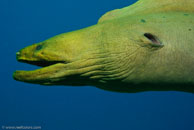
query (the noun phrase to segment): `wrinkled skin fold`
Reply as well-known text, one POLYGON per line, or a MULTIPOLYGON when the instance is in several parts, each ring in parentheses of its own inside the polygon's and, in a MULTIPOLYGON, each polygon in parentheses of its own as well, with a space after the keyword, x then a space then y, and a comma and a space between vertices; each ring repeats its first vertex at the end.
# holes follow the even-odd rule
POLYGON ((83 29, 58 35, 47 40, 34 44, 23 49, 16 53, 18 61, 34 65, 41 66, 41 68, 36 70, 26 71, 23 70, 14 72, 13 76, 15 80, 31 83, 45 85, 90 86, 95 86, 102 89, 112 91, 134 93, 132 92, 155 91, 181 91, 194 93, 194 19, 194 0, 189 0, 185 1, 179 0, 170 0, 166 1, 160 0, 140 0, 136 3, 122 9, 118 9, 108 12, 100 18, 97 24, 83 29))

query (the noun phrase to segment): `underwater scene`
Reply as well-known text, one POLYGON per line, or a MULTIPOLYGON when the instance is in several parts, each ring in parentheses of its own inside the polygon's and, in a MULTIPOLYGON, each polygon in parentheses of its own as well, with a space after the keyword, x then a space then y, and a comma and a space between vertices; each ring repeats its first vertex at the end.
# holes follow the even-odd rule
POLYGON ((194 0, 189 0, 185 2, 181 0, 171 0, 167 1, 159 0, 100 0, 96 1, 86 0, 18 0, 0 0, 0 23, 1 49, 0 53, 1 61, 0 79, 1 83, 0 88, 0 130, 36 130, 137 130, 194 130, 194 56, 194 31, 194 0))

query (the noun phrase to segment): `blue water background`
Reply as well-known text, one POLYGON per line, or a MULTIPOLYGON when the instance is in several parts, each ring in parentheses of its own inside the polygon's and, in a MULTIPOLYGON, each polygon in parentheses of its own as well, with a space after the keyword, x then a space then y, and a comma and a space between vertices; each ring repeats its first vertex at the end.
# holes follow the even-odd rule
POLYGON ((21 69, 30 70, 38 67, 16 62, 15 53, 20 49, 24 47, 44 40, 58 34, 83 28, 95 24, 100 16, 106 12, 117 8, 121 8, 130 5, 136 1, 124 0, 98 0, 94 1, 90 0, 1 0, 0 3, 0 88, 0 130, 2 126, 19 126, 23 125, 32 126, 36 125, 41 126, 43 130, 194 130, 194 94, 179 92, 146 92, 131 94, 110 92, 98 89, 94 87, 76 87, 58 86, 48 87, 37 85, 18 82, 12 79, 12 73, 17 69, 21 69))

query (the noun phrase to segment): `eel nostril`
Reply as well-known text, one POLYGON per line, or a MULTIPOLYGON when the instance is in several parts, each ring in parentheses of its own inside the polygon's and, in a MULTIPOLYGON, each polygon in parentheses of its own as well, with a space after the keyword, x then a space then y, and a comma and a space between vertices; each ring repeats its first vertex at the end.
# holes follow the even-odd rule
POLYGON ((20 52, 16 52, 16 56, 20 56, 22 54, 20 52))

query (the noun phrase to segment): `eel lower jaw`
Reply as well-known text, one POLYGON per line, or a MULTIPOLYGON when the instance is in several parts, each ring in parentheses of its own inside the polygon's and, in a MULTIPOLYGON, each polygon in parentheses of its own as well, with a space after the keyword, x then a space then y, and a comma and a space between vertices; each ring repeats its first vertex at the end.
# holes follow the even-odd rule
POLYGON ((50 84, 48 83, 52 81, 50 80, 60 80, 60 78, 57 78, 61 76, 60 71, 60 70, 64 70, 65 68, 66 63, 61 61, 50 61, 52 62, 44 61, 30 61, 18 60, 19 62, 23 62, 34 65, 41 66, 42 68, 34 70, 29 71, 19 70, 15 71, 13 75, 13 78, 16 80, 26 82, 32 83, 45 84, 50 84))

